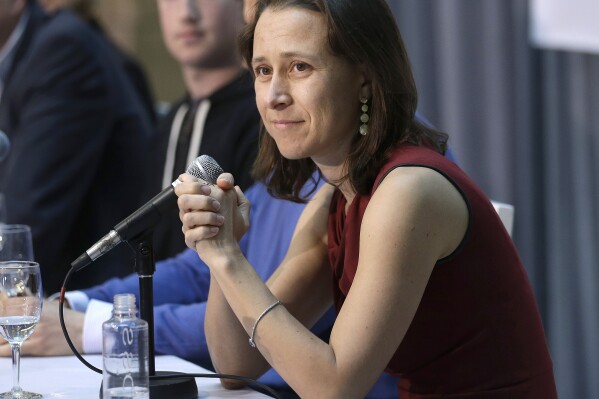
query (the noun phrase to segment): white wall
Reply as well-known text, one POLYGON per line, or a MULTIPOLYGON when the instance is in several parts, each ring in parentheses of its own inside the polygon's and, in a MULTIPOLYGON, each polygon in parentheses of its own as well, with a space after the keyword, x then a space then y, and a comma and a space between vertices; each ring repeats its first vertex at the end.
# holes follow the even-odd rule
POLYGON ((532 44, 543 48, 572 51, 599 53, 599 0, 530 0, 530 37, 532 44))

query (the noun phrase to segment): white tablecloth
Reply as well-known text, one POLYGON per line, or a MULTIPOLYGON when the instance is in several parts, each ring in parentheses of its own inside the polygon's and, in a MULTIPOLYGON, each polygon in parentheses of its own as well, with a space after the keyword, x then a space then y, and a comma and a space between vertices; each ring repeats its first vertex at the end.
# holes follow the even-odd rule
MULTIPOLYGON (((95 399, 99 398, 99 392, 102 376, 89 369, 73 356, 63 357, 22 357, 21 362, 21 387, 25 390, 43 394, 44 398, 79 399, 95 399)), ((250 389, 229 391, 221 387, 218 379, 206 378, 196 378, 199 394, 198 398, 206 399, 227 398, 262 399, 269 397, 250 389)), ((210 372, 194 364, 173 356, 156 356, 156 371, 171 371, 192 373, 208 373, 210 372)), ((10 391, 12 385, 12 367, 10 358, 0 358, 0 392, 10 391)), ((101 355, 89 356, 84 357, 92 364, 101 369, 102 365, 101 355)))

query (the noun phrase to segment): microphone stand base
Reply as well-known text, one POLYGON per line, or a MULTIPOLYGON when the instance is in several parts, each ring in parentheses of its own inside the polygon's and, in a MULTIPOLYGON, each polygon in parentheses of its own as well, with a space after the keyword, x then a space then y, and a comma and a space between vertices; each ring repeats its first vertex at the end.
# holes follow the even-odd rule
POLYGON ((159 379, 154 379, 150 376, 150 399, 169 399, 173 398, 184 399, 196 399, 198 396, 198 389, 194 378, 190 377, 183 373, 164 371, 156 371, 155 376, 179 374, 182 376, 178 377, 159 379))
MULTIPOLYGON (((157 371, 155 376, 174 375, 180 374, 180 377, 176 377, 156 379, 151 376, 149 381, 150 389, 150 399, 170 399, 174 398, 181 399, 196 399, 198 396, 198 389, 194 378, 189 376, 184 373, 165 371, 157 371)), ((99 398, 103 399, 103 388, 101 383, 99 398)))

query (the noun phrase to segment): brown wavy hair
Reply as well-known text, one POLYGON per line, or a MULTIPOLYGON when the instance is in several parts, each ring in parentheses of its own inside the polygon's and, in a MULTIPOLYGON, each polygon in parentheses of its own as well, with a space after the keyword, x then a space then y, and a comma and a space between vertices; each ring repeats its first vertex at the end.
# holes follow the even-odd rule
MULTIPOLYGON (((239 44, 241 53, 248 66, 252 64, 253 52, 253 40, 256 23, 266 8, 278 10, 290 7, 298 7, 322 13, 327 21, 329 46, 333 54, 344 58, 354 65, 363 65, 371 76, 372 96, 368 103, 370 117, 368 135, 362 136, 356 131, 346 163, 347 174, 341 181, 348 179, 358 194, 369 194, 380 169, 395 146, 405 143, 429 146, 444 154, 446 149, 447 135, 423 125, 415 119, 417 92, 408 56, 396 22, 385 0, 258 0, 253 19, 240 34, 239 44)), ((311 159, 288 160, 281 155, 274 141, 262 125, 260 135, 259 153, 252 169, 255 179, 264 181, 273 196, 303 203, 307 194, 301 190, 307 181, 314 178, 317 167, 311 159)))

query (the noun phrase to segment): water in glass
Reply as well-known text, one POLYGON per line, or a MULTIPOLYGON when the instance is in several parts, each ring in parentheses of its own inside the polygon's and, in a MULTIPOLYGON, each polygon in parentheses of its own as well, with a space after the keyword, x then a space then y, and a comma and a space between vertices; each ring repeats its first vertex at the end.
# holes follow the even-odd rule
POLYGON ((12 350, 13 385, 11 391, 0 394, 0 399, 41 399, 42 395, 35 393, 23 391, 19 384, 20 372, 20 354, 21 344, 31 335, 41 316, 43 299, 40 269, 37 262, 12 260, 14 261, 0 261, 0 335, 9 342, 12 350))

